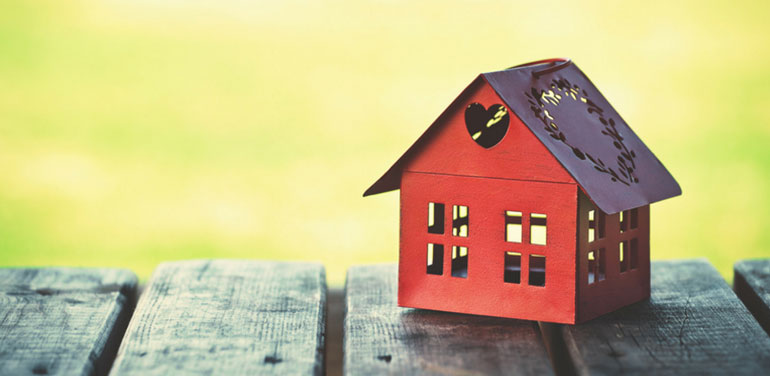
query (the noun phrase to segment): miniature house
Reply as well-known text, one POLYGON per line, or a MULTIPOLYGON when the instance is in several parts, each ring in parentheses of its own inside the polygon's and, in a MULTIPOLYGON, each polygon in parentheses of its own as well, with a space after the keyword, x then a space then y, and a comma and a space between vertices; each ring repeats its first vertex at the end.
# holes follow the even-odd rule
POLYGON ((587 320, 650 297, 649 204, 681 194, 677 182, 576 65, 565 59, 552 59, 479 75, 379 180, 366 191, 363 196, 400 189, 400 240, 398 305, 407 307, 572 324, 587 320))

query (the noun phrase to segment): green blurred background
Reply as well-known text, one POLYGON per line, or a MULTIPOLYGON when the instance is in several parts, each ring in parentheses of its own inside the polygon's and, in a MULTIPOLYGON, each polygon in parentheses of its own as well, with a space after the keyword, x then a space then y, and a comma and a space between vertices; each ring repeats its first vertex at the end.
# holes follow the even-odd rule
POLYGON ((652 206, 652 254, 655 259, 705 256, 730 280, 732 262, 743 257, 770 257, 770 49, 770 2, 596 2, 344 1, 222 1, 154 0, 32 1, 2 0, 0 4, 0 265, 75 265, 128 267, 144 278, 163 260, 216 257, 323 261, 331 284, 341 284, 350 264, 397 260, 398 192, 362 198, 361 193, 394 161, 477 74, 541 58, 566 56, 574 59, 678 180, 685 194, 652 206))

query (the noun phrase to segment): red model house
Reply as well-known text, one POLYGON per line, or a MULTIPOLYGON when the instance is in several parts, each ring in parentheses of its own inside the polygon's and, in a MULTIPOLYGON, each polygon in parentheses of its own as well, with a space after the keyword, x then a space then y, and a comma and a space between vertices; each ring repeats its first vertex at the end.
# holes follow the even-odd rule
POLYGON ((398 302, 400 306, 571 324, 580 323, 650 296, 649 204, 682 193, 676 181, 582 72, 568 60, 551 59, 478 76, 379 180, 365 192, 365 196, 397 189, 401 190, 400 246, 398 302))

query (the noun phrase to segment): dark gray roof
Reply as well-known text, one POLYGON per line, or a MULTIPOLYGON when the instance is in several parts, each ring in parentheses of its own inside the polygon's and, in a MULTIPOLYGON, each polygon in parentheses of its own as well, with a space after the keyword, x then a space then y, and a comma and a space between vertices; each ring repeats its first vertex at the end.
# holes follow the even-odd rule
MULTIPOLYGON (((582 71, 573 63, 562 61, 555 63, 549 63, 523 66, 481 75, 509 107, 556 158, 601 210, 609 214, 642 206, 681 194, 679 185, 663 165, 631 129, 582 71), (554 70, 544 72, 547 67, 554 70)), ((383 184, 392 181, 396 174, 400 175, 400 160, 364 194, 368 195, 398 188, 383 184)), ((402 158, 418 152, 422 143, 418 140, 402 158)))
POLYGON ((588 78, 575 64, 566 63, 562 69, 537 76, 537 72, 550 65, 535 65, 482 74, 484 78, 510 108, 557 159, 579 184, 596 205, 605 213, 613 213, 645 205, 681 194, 681 189, 671 174, 631 129, 588 78))

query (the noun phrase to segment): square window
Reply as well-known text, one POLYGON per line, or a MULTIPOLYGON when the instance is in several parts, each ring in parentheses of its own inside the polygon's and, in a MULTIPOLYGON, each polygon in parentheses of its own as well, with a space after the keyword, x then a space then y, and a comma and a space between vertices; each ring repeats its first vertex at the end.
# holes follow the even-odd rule
POLYGON ((536 286, 545 286, 546 270, 546 260, 544 255, 536 255, 534 254, 529 256, 529 285, 536 286))
POLYGON ((427 250, 427 274, 439 275, 443 275, 443 245, 441 244, 428 243, 427 250))
POLYGON ((504 282, 509 283, 514 283, 519 284, 521 275, 521 254, 516 252, 505 252, 504 269, 504 282))
POLYGON ((506 236, 506 242, 522 243, 522 213, 517 211, 505 211, 506 236))
POLYGON ((437 234, 444 234, 444 204, 438 203, 429 202, 428 207, 428 233, 437 234))
POLYGON ((628 249, 629 251, 628 241, 621 241, 619 244, 619 255, 620 273, 628 271, 629 260, 628 249))
POLYGON ((452 253, 451 276, 456 277, 467 278, 468 270, 468 248, 463 246, 452 246, 452 253))
POLYGON ((634 238, 630 240, 630 269, 637 269, 638 267, 638 239, 634 238))
POLYGON ((546 224, 547 218, 545 214, 532 213, 530 216, 530 243, 536 245, 546 245, 546 237, 547 233, 546 224))
POLYGON ((467 206, 457 205, 453 205, 452 235, 462 237, 468 237, 469 229, 469 210, 467 206))

